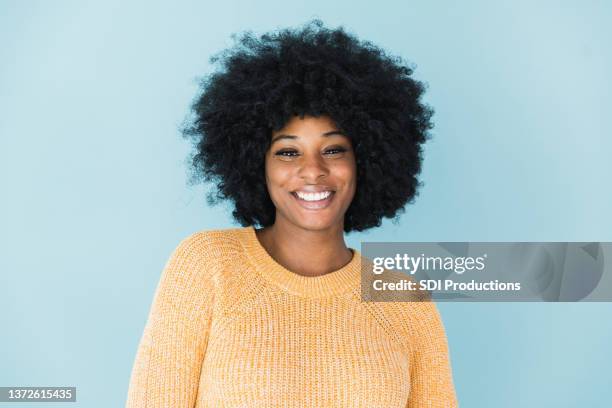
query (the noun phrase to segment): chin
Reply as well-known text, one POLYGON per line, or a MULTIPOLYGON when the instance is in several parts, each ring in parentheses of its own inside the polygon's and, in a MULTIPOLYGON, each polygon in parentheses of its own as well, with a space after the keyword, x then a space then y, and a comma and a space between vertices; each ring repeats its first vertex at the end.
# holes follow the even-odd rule
POLYGON ((308 218, 300 217, 294 217, 295 224, 304 229, 309 230, 315 231, 326 230, 334 227, 338 225, 338 221, 333 220, 326 217, 319 217, 313 216, 308 218))

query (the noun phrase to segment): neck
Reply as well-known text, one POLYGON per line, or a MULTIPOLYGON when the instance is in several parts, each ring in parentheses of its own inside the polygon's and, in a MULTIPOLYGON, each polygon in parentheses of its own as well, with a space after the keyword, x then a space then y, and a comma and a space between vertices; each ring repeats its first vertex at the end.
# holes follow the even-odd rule
POLYGON ((297 226, 291 223, 281 221, 277 216, 277 221, 271 226, 257 231, 257 236, 260 242, 273 259, 287 269, 304 276, 320 276, 339 269, 351 261, 353 255, 344 242, 343 226, 339 225, 323 230, 308 230, 297 226))

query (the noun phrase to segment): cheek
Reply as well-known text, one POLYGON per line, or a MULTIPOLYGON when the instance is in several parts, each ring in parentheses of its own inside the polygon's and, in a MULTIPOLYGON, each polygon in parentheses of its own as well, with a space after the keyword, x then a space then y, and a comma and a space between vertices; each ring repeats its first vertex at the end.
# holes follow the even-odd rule
POLYGON ((349 187, 354 187, 356 184, 356 180, 357 176, 355 163, 352 161, 339 164, 334 168, 334 174, 336 179, 340 180, 349 187))
POLYGON ((291 173, 290 169, 282 165, 271 160, 266 162, 266 181, 271 195, 274 190, 280 188, 284 188, 291 177, 291 173))

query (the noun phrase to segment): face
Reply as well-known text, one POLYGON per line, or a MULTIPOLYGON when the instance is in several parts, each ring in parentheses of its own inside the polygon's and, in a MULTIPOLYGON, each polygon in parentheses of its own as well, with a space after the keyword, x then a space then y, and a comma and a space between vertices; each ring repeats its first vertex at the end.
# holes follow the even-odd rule
POLYGON ((348 137, 340 132, 330 117, 295 116, 281 130, 272 132, 270 148, 266 154, 265 162, 267 189, 276 208, 276 222, 288 222, 307 230, 321 230, 343 226, 345 213, 354 197, 356 188, 356 162, 352 145, 348 137))

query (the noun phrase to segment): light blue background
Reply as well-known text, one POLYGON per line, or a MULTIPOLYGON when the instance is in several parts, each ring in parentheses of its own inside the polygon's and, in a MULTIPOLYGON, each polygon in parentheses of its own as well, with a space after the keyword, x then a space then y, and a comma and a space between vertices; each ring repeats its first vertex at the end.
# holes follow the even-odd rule
MULTIPOLYGON (((612 3, 603 1, 396 1, 365 2, 314 0, 299 3, 275 1, 102 1, 0 1, 0 173, 1 179, 0 386, 77 386, 78 407, 118 407, 124 404, 132 363, 162 266, 177 243, 195 230, 233 227, 227 208, 206 208, 202 187, 188 188, 185 160, 191 147, 177 131, 196 92, 197 77, 209 71, 208 56, 230 44, 230 33, 252 28, 257 33, 319 17, 329 26, 343 25, 350 31, 416 63, 415 76, 429 82, 427 101, 436 109, 434 138, 427 146, 421 194, 396 226, 386 221, 382 229, 346 237, 350 246, 359 247, 360 240, 471 241, 612 241, 611 136, 610 50, 612 3)), ((612 336, 612 303, 572 304, 466 304, 444 303, 438 304, 447 329, 456 388, 462 407, 608 407, 612 398, 609 386, 612 336)))

